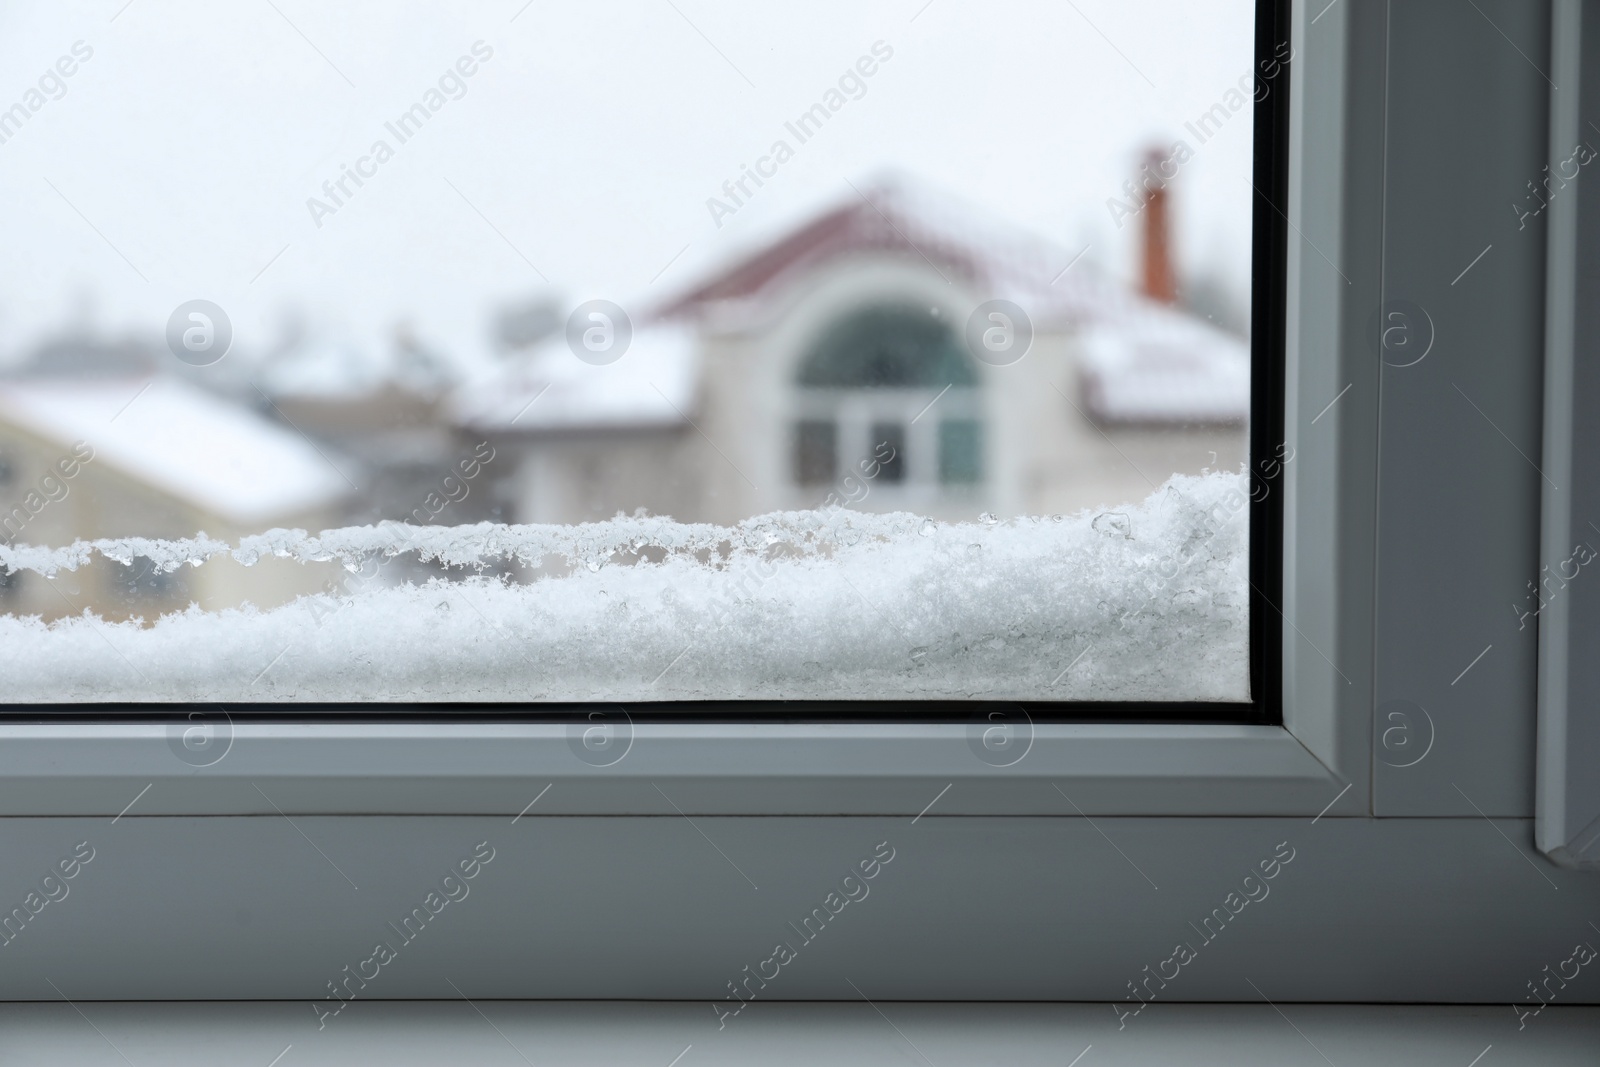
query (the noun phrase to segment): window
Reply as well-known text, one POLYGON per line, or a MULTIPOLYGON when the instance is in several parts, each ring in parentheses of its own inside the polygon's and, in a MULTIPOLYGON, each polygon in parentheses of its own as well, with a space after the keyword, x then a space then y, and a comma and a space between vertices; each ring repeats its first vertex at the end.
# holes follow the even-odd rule
POLYGON ((132 563, 112 562, 107 580, 113 594, 130 607, 171 607, 180 595, 187 599, 188 591, 180 573, 159 571, 147 558, 138 558, 132 563))
MULTIPOLYGON (((799 365, 793 408, 807 417, 828 413, 825 424, 836 429, 845 454, 854 459, 843 497, 852 505, 865 504, 874 491, 880 498, 873 510, 886 510, 885 497, 903 507, 937 507, 941 487, 956 482, 978 482, 976 461, 969 461, 972 472, 967 478, 945 477, 944 421, 931 418, 920 429, 917 424, 938 405, 943 411, 975 412, 980 409, 978 376, 960 340, 939 314, 908 305, 879 304, 850 311, 827 327, 799 365), (940 426, 937 437, 928 431, 940 426)), ((799 420, 800 430, 819 421, 810 417, 799 420)))
MULTIPOLYGON (((1576 4, 1292 4, 1259 6, 1254 71, 1290 42, 1252 127, 1256 189, 1223 175, 1253 210, 1252 346, 1281 335, 1283 361, 1239 361, 1240 346, 1160 316, 1129 336, 1085 328, 1063 379, 1039 378, 1055 328, 1015 291, 983 292, 1029 312, 958 304, 963 243, 902 213, 840 158, 889 154, 962 190, 970 166, 1030 233, 1061 234, 1019 181, 1083 100, 1135 99, 1142 71, 1163 86, 1229 24, 1225 6, 1050 5, 1062 23, 1010 21, 1018 7, 943 4, 871 9, 808 6, 788 24, 696 3, 618 18, 554 4, 484 15, 370 19, 281 2, 243 30, 215 12, 90 11, 65 98, 0 124, 12 226, 2 264, 23 293, 66 291, 33 227, 95 226, 61 244, 97 280, 134 263, 151 285, 106 286, 59 373, 35 374, 22 304, 4 392, 6 565, 15 565, 0 672, 14 709, 0 725, 0 843, 14 891, 0 995, 69 1001, 60 1016, 110 1061, 122 1040, 97 998, 304 998, 256 1062, 311 1057, 376 998, 467 998, 514 1042, 491 998, 692 999, 702 1024, 654 1061, 709 1062, 774 999, 869 999, 934 1063, 964 1056, 894 1001, 993 999, 1100 1003, 1088 1064, 1132 1056, 1167 1001, 1250 1002, 1306 1060, 1361 1061, 1305 1001, 1497 1005, 1480 1042, 1458 1008, 1441 1060, 1553 1059, 1548 1034, 1582 1039, 1582 1022, 1532 1005, 1592 1000, 1582 980, 1554 979, 1595 917, 1593 874, 1567 868, 1589 850, 1583 703, 1552 715, 1551 635, 1591 648, 1583 576, 1521 628, 1502 594, 1566 566, 1587 498, 1543 495, 1585 473, 1584 242, 1553 221, 1588 193, 1505 207, 1504 195, 1569 158, 1594 88, 1576 4), (1281 721, 1180 701, 994 702, 977 672, 941 673, 959 648, 1017 684, 1070 680, 1106 650, 1027 643, 1002 627, 1053 597, 1098 612, 1097 559, 998 549, 1055 524, 1117 558, 1149 534, 1148 485, 1249 460, 1249 540, 1204 560, 1224 581, 1184 584, 1141 658, 1193 684, 1241 675, 1194 663, 1206 589, 1242 591, 1251 700, 1281 696, 1281 721), (537 53, 549 78, 643 71, 657 54, 701 55, 596 120, 547 108, 525 161, 502 123, 469 126, 490 82, 371 112, 408 136, 374 178, 349 179, 313 238, 219 241, 224 201, 196 199, 209 177, 271 184, 312 164, 240 153, 257 137, 342 136, 344 84, 316 49, 374 97, 412 70, 389 36, 423 32, 438 49, 457 28, 495 49, 473 80, 537 53), (187 154, 180 219, 209 204, 206 249, 265 249, 237 275, 273 298, 318 281, 344 300, 261 322, 225 295, 238 347, 217 363, 159 375, 116 337, 196 246, 159 218, 165 186, 131 203, 86 178, 116 145, 118 179, 172 173, 170 156, 127 137, 67 137, 105 107, 136 128, 256 75, 241 55, 279 74, 244 145, 229 124, 195 123, 220 150, 187 154), (830 483, 794 477, 799 365, 832 325, 867 306, 945 307, 977 378, 973 408, 850 415, 905 428, 905 479, 891 486, 839 433, 830 483), (333 328, 436 214, 449 252, 433 286, 501 278, 506 291, 459 330, 482 340, 484 383, 429 384, 456 342, 427 315, 432 287, 380 287, 417 317, 410 341, 333 328), (636 277, 661 276, 660 320, 603 291, 543 301, 532 275, 592 277, 546 253, 602 257, 669 228, 640 192, 702 156, 725 192, 700 244, 673 235, 636 277), (785 160, 707 148, 764 119, 791 43, 859 27, 895 48, 860 99, 808 87, 780 111, 808 140, 785 160), (66 618, 65 584, 141 558, 183 578, 199 608, 132 620, 66 618), (482 841, 497 851, 482 875, 374 980, 372 948, 482 841), (882 841, 897 858, 774 980, 771 949, 882 841), (1367 327, 1397 299, 1427 310, 1448 344, 1404 367, 1367 327), (1081 92, 1038 93, 1050 114, 1010 112, 976 87, 1063 69, 1087 72, 1081 92), (948 423, 974 423, 982 460, 965 498, 929 473, 948 423), (824 664, 840 689, 776 704, 748 665, 824 664), (655 580, 685 643, 660 648, 617 582, 655 580), (922 554, 915 613, 879 618, 885 589, 905 542, 922 554), (564 194, 630 189, 593 215, 518 208, 549 180, 564 194), (821 602, 844 638, 823 650, 786 607, 821 602), (1228 936, 1172 979, 1172 944, 1222 924, 1228 936), (168 81, 86 80, 113 57, 164 66, 168 81), (429 705, 465 676, 508 683, 484 704, 429 705), (791 229, 782 181, 813 189, 820 227, 791 229), (953 609, 989 613, 975 643, 939 635, 953 609), (40 882, 82 842, 97 850, 69 887, 40 882), (549 146, 578 143, 612 167, 551 167, 549 146), (490 601, 500 573, 508 592, 595 591, 559 602, 490 601), (642 696, 716 692, 708 703, 614 703, 635 682, 642 696), (392 461, 393 507, 367 495, 369 466, 392 461), (569 644, 529 642, 530 626, 583 622, 569 644), (1239 880, 1282 853, 1270 900, 1239 880), (246 366, 227 419, 203 398, 246 366), (841 171, 873 200, 836 216, 841 171), (870 117, 881 100, 924 116, 916 125, 870 117), (924 47, 922 79, 897 93, 882 76, 915 68, 924 47), (210 704, 222 673, 260 680, 210 704), (742 519, 776 512, 818 540, 742 519), (944 641, 907 642, 896 626, 925 625, 944 641), (765 596, 801 574, 808 598, 765 596), (99 514, 142 525, 112 538, 99 514), (735 988, 761 995, 729 1020, 735 988), (900 640, 910 666, 879 657, 900 640)), ((1226 286, 1197 286, 1185 267, 1196 186, 1247 119, 1210 86, 1177 113, 1208 137, 1168 190, 1177 270, 1140 258, 1153 199, 1119 231, 1133 251, 1102 275, 1227 321, 1226 286)), ((72 9, 53 5, 0 36, 11 69, 35 69, 72 9)), ((1063 287, 1095 258, 1072 241, 1042 272, 1063 287)), ((214 312, 180 316, 177 349, 220 336, 214 312)), ((1058 197, 1086 165, 1040 168, 1058 197)), ((538 101, 547 83, 510 80, 503 94, 538 101)), ((1566 658, 1574 697, 1589 683, 1581 657, 1566 658)), ((1112 186, 1144 157, 1119 150, 1112 186)))
POLYGON ((971 419, 941 419, 939 423, 939 478, 942 483, 951 484, 975 483, 981 479, 982 451, 981 423, 971 419))
POLYGON ((801 420, 795 426, 795 481, 802 486, 827 485, 835 477, 837 466, 837 424, 828 420, 801 420))
POLYGON ((935 311, 923 312, 916 308, 888 306, 863 308, 830 327, 801 366, 798 378, 802 387, 876 389, 921 387, 935 391, 945 387, 976 387, 977 378, 955 335, 935 311))
POLYGON ((1271 198, 1281 193, 1279 113, 1286 42, 1258 40, 1250 0, 1219 0, 1151 24, 1039 2, 925 17, 833 1, 819 9, 654 11, 616 38, 625 79, 598 85, 583 66, 529 64, 524 33, 592 40, 598 15, 533 7, 504 22, 439 11, 371 39, 381 64, 324 45, 363 22, 356 13, 265 12, 299 73, 203 63, 185 88, 170 82, 171 60, 204 42, 257 40, 256 16, 218 11, 167 39, 156 15, 113 25, 139 47, 95 43, 73 9, 36 17, 16 36, 20 59, 51 52, 45 106, 3 132, 19 220, 0 283, 54 293, 19 312, 0 374, 0 447, 9 463, 0 564, 15 585, 0 612, 0 636, 20 653, 0 684, 0 700, 22 703, 680 704, 797 701, 869 718, 911 700, 931 714, 967 714, 984 701, 1039 704, 1042 714, 1270 722, 1272 651, 1261 639, 1281 471, 1293 460, 1278 430, 1281 327, 1250 315, 1261 272, 1282 262, 1271 198), (216 154, 177 189, 158 147, 204 132, 216 154), (120 168, 89 165, 88 147, 131 128, 145 131, 120 168), (610 150, 568 152, 551 168, 550 147, 594 144, 578 114, 601 116, 610 150), (704 60, 688 78, 664 36, 686 32, 704 60), (762 77, 716 39, 762 40, 762 77), (1145 39, 1144 61, 1106 45, 1119 29, 1145 39), (971 71, 982 92, 954 93, 949 70, 971 71), (202 101, 239 116, 215 131, 202 101))
POLYGON ((874 442, 873 451, 874 456, 880 455, 884 457, 878 465, 877 477, 881 478, 885 485, 898 485, 904 482, 906 467, 904 455, 906 446, 905 426, 897 422, 874 422, 868 439, 874 442))

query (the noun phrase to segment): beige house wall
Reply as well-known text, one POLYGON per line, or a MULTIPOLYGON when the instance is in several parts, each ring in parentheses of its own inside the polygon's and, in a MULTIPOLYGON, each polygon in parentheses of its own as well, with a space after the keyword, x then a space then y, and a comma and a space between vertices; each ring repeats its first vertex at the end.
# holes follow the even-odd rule
MULTIPOLYGON (((245 529, 148 484, 97 453, 70 478, 62 476, 57 461, 72 457, 72 443, 48 439, 0 419, 0 452, 10 469, 10 479, 0 486, 0 524, 20 507, 26 513, 28 493, 36 492, 46 503, 22 525, 15 519, 0 531, 13 545, 65 546, 76 540, 128 537, 183 538, 202 533, 235 545, 241 536, 277 526, 318 531, 335 524, 337 513, 333 508, 281 515, 261 526, 245 529), (49 475, 62 488, 47 493, 42 481, 49 475)), ((269 557, 248 568, 228 558, 215 558, 199 567, 185 565, 147 591, 130 593, 123 569, 97 556, 90 565, 49 579, 24 570, 0 579, 0 613, 39 616, 49 621, 88 610, 109 621, 139 616, 149 620, 196 603, 209 611, 251 603, 265 609, 332 586, 342 575, 338 564, 299 564, 269 557)), ((148 574, 149 561, 134 559, 133 575, 148 574)))
POLYGON ((608 520, 620 512, 630 515, 642 506, 652 515, 669 515, 683 521, 698 521, 704 489, 697 466, 701 461, 689 428, 671 429, 543 438, 519 445, 505 443, 506 452, 523 454, 515 473, 516 523, 577 523, 608 520))

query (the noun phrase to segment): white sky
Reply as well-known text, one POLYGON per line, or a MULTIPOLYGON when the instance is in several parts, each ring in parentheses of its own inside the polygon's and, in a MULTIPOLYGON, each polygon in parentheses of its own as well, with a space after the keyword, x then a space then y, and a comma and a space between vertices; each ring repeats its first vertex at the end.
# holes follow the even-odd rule
POLYGON ((1252 69, 1252 0, 848 0, 760 3, 725 0, 532 0, 463 3, 149 0, 0 2, 0 110, 11 107, 80 39, 94 54, 0 151, 0 357, 12 357, 90 300, 100 328, 160 331, 174 306, 196 297, 216 301, 233 317, 235 352, 265 348, 291 306, 358 339, 377 338, 406 316, 430 344, 469 359, 482 358, 491 309, 544 287, 535 268, 572 301, 601 296, 638 309, 685 287, 711 266, 890 165, 974 201, 1074 251, 1092 242, 1092 256, 1118 275, 1132 275, 1135 226, 1114 230, 1104 203, 1132 173, 1145 144, 1183 136, 1198 150, 1179 178, 1177 242, 1184 267, 1219 271, 1244 293, 1249 269, 1251 126, 1247 109, 1202 147, 1182 130, 1252 69), (784 129, 881 38, 895 53, 814 140, 800 146, 784 129), (408 144, 384 129, 480 39, 494 54, 408 144), (719 231, 704 202, 783 136, 797 154, 719 231), (382 137, 396 154, 319 230, 305 202, 382 137))

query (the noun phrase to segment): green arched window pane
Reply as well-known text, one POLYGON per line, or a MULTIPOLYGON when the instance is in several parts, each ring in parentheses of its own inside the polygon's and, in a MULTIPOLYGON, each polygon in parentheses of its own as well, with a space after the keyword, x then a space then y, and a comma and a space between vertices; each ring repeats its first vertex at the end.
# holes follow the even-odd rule
POLYGON ((853 313, 829 327, 801 364, 798 379, 801 386, 828 388, 933 388, 977 386, 978 380, 955 331, 924 308, 908 305, 870 307, 853 313))

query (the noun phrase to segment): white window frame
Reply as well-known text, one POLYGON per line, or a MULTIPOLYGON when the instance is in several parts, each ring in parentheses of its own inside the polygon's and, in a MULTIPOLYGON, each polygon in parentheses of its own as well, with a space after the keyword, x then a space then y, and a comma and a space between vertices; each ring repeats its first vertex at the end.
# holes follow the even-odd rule
POLYGON ((1376 388, 1353 388, 1311 434, 1302 428, 1351 376, 1371 376, 1370 360, 1348 327, 1357 314, 1343 278, 1311 248, 1348 246, 1361 226, 1376 243, 1379 218, 1355 216, 1342 201, 1353 193, 1341 180, 1354 146, 1345 145, 1343 67, 1335 41, 1344 24, 1339 19, 1315 41, 1298 45, 1290 99, 1302 101, 1291 139, 1291 222, 1306 239, 1289 243, 1287 425, 1296 458, 1285 467, 1284 725, 1280 726, 1136 723, 1034 723, 1028 756, 1009 767, 990 766, 972 754, 967 723, 701 723, 634 721, 628 756, 603 769, 574 757, 567 742, 575 726, 549 723, 318 722, 315 704, 297 722, 231 722, 228 756, 199 771, 172 755, 167 722, 0 725, 0 815, 116 814, 134 791, 154 782, 140 806, 145 815, 272 813, 250 782, 267 778, 297 783, 283 810, 291 813, 492 813, 515 808, 530 784, 554 782, 548 810, 575 813, 659 815, 662 802, 649 781, 679 781, 699 813, 914 815, 943 784, 962 781, 941 804, 948 814, 1057 814, 1061 808, 1043 782, 1071 783, 1074 801, 1090 814, 1315 815, 1347 787, 1330 814, 1366 811, 1371 722, 1359 685, 1371 673, 1362 638, 1365 598, 1344 593, 1370 583, 1370 562, 1338 548, 1370 538, 1376 444, 1364 432, 1376 410, 1376 388), (1327 360, 1329 334, 1341 336, 1338 362, 1327 360), (757 799, 747 789, 753 778, 763 784, 757 799))

